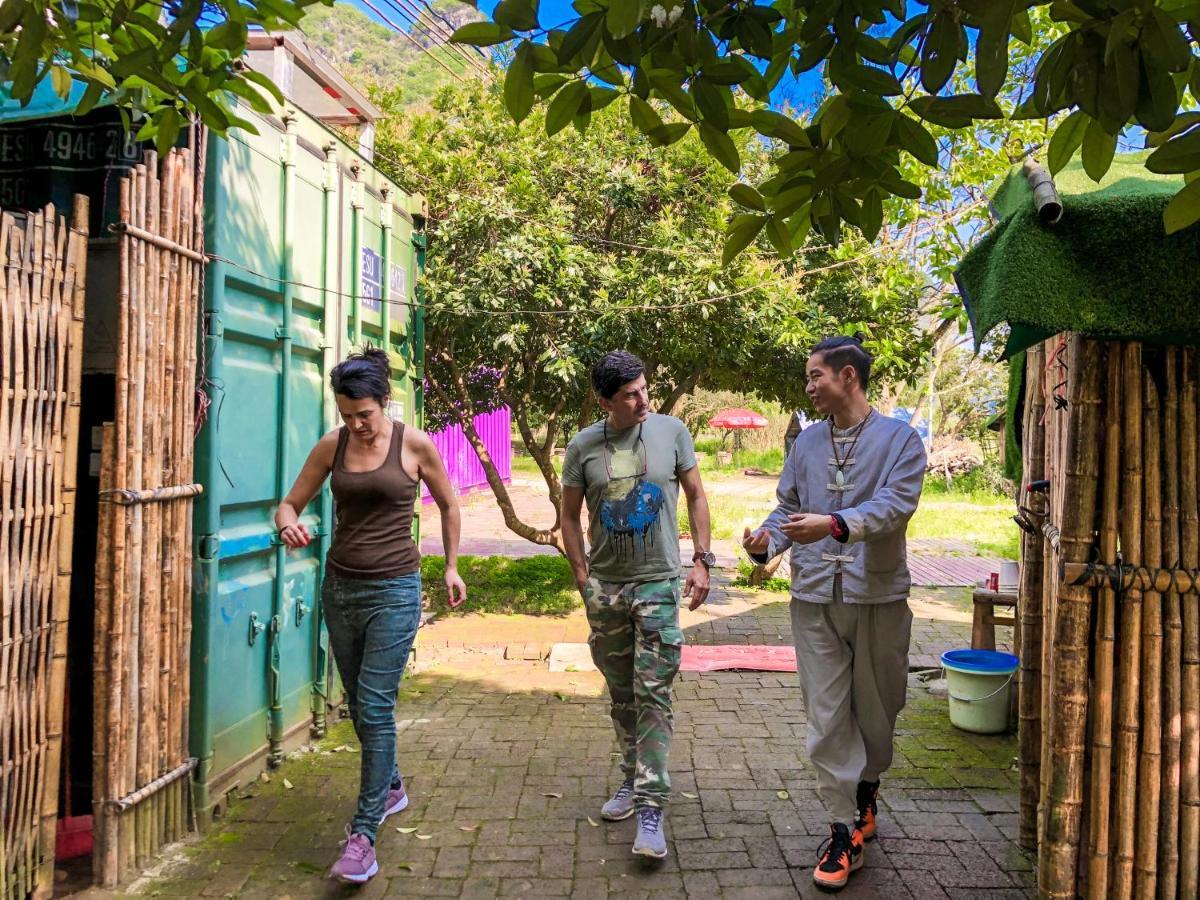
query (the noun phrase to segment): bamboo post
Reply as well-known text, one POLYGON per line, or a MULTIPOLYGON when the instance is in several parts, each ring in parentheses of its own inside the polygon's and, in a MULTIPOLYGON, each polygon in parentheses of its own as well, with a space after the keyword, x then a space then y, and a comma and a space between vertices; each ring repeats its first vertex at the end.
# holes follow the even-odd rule
MULTIPOLYGON (((1088 704, 1088 676, 1091 588, 1063 583, 1059 587, 1055 617, 1050 803, 1039 871, 1040 890, 1046 897, 1075 898, 1083 796, 1083 776, 1088 704)), ((1072 335, 1069 344, 1069 404, 1066 435, 1066 464, 1060 476, 1065 501, 1060 536, 1060 557, 1067 560, 1084 561, 1090 556, 1096 507, 1099 467, 1094 448, 1100 421, 1100 363, 1098 342, 1072 335)))
MULTIPOLYGON (((1142 620, 1142 596, 1139 590, 1128 590, 1121 605, 1118 668, 1118 734, 1116 752, 1116 814, 1114 819, 1115 847, 1110 897, 1121 898, 1133 896, 1135 838, 1139 825, 1136 815, 1138 749, 1140 730, 1140 687, 1142 620)), ((1142 530, 1141 523, 1143 451, 1142 392, 1134 386, 1141 386, 1142 350, 1140 343, 1130 342, 1123 349, 1125 377, 1130 388, 1123 395, 1122 448, 1122 510, 1120 537, 1124 562, 1134 565, 1141 565, 1142 530)))
MULTIPOLYGON (((1174 898, 1177 894, 1179 862, 1179 828, 1181 727, 1182 705, 1182 611, 1180 593, 1174 589, 1166 592, 1165 637, 1163 660, 1163 773, 1162 778, 1160 848, 1158 865, 1159 889, 1162 896, 1174 898)), ((1163 432, 1164 488, 1163 556, 1167 565, 1178 566, 1181 561, 1180 530, 1180 434, 1178 380, 1179 353, 1174 347, 1166 350, 1166 395, 1163 432)))
MULTIPOLYGON (((1021 847, 1031 850, 1037 847, 1037 814, 1039 795, 1039 771, 1041 759, 1041 657, 1043 598, 1043 560, 1044 540, 1040 533, 1032 535, 1023 532, 1019 598, 1019 612, 1021 635, 1018 724, 1020 761, 1020 805, 1019 834, 1021 847)), ((1041 344, 1027 350, 1023 452, 1024 486, 1045 477, 1045 461, 1044 396, 1041 389, 1041 376, 1044 357, 1041 344)))
MULTIPOLYGON (((1141 699, 1142 713, 1137 797, 1138 803, 1138 828, 1136 852, 1135 896, 1154 899, 1156 893, 1159 835, 1159 812, 1162 772, 1161 746, 1163 615, 1161 594, 1151 591, 1143 594, 1141 699)), ((1158 386, 1149 364, 1145 364, 1140 376, 1143 383, 1144 449, 1143 486, 1143 564, 1154 568, 1162 565, 1162 429, 1158 386)))
MULTIPOLYGON (((13 768, 7 763, 11 759, 12 709, 11 663, 15 645, 16 611, 9 574, 9 503, 12 474, 13 443, 10 439, 10 421, 18 401, 9 362, 13 357, 13 327, 11 311, 16 295, 10 287, 14 283, 15 273, 10 263, 11 236, 15 230, 11 215, 1 214, 0 219, 0 258, 6 265, 0 276, 0 505, 0 571, 0 710, 5 710, 0 716, 0 796, 10 796, 13 768)), ((10 889, 12 842, 14 833, 7 808, 0 805, 0 890, 7 895, 10 889)))
MULTIPOLYGON (((1181 792, 1179 845, 1180 851, 1179 894, 1182 898, 1200 896, 1200 605, 1194 595, 1183 606, 1182 667, 1181 792)), ((1181 537, 1183 565, 1192 571, 1200 567, 1200 520, 1198 510, 1197 458, 1197 356, 1193 348, 1184 348, 1183 353, 1180 426, 1181 486, 1181 537)))
MULTIPOLYGON (((1092 743, 1089 809, 1090 823, 1087 896, 1093 900, 1103 900, 1107 897, 1111 839, 1110 806, 1112 779, 1114 650, 1116 623, 1116 595, 1110 585, 1102 585, 1098 592, 1094 669, 1092 743)), ((1108 346, 1105 410, 1102 518, 1100 537, 1100 558, 1107 564, 1115 562, 1117 558, 1120 472, 1122 381, 1121 346, 1111 342, 1108 346)))

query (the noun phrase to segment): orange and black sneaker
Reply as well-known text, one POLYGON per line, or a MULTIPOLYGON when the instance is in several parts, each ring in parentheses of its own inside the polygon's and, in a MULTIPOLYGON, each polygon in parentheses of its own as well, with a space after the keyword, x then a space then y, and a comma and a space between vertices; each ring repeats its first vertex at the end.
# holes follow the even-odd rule
POLYGON ((864 842, 871 840, 876 836, 878 810, 877 805, 880 781, 870 782, 863 781, 858 783, 857 792, 856 807, 858 812, 855 822, 855 826, 862 834, 864 842))
POLYGON ((819 862, 813 873, 814 882, 819 888, 829 891, 836 891, 845 886, 851 873, 862 867, 864 859, 863 836, 856 828, 852 834, 845 824, 838 823, 831 826, 831 836, 822 845, 818 852, 819 862))

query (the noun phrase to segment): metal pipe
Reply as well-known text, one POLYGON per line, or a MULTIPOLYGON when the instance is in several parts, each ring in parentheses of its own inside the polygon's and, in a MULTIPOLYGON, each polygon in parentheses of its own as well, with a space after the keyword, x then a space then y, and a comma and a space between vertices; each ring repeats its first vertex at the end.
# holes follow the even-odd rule
MULTIPOLYGON (((333 233, 334 211, 338 196, 338 173, 334 144, 326 147, 322 203, 322 238, 324 243, 322 265, 323 303, 322 307, 323 361, 322 371, 327 375, 332 368, 336 357, 337 332, 341 323, 336 263, 340 246, 340 235, 333 233)), ((324 615, 320 587, 324 580, 326 555, 331 541, 333 511, 332 494, 326 485, 320 493, 320 519, 323 527, 319 542, 318 585, 313 605, 315 634, 314 675, 312 686, 311 706, 313 715, 312 732, 315 738, 324 737, 327 727, 328 685, 327 676, 329 662, 328 639, 323 626, 324 615)), ((337 414, 330 390, 323 385, 322 395, 323 417, 326 430, 334 428, 337 414)))
MULTIPOLYGON (((191 755, 197 759, 194 775, 194 803, 199 826, 207 826, 212 803, 209 791, 214 755, 212 694, 217 673, 210 656, 212 622, 219 604, 219 557, 220 513, 224 490, 214 422, 210 421, 195 449, 195 466, 207 488, 207 502, 195 504, 193 527, 195 535, 190 679, 189 744, 191 755)), ((221 316, 224 310, 227 264, 215 260, 205 271, 204 321, 198 340, 204 344, 206 359, 206 385, 213 409, 220 410, 223 390, 223 349, 221 316)), ((215 174, 222 169, 228 145, 225 141, 209 141, 207 151, 210 155, 204 187, 206 217, 210 222, 224 209, 215 174)))
POLYGON ((355 179, 351 185, 351 203, 352 207, 351 228, 351 245, 353 282, 351 289, 353 346, 359 350, 362 345, 362 278, 363 274, 362 253, 362 228, 364 201, 364 185, 358 178, 358 171, 354 169, 355 179))
MULTIPOLYGON (((277 425, 276 470, 276 503, 282 502, 289 486, 290 465, 288 433, 290 425, 292 354, 292 312, 294 272, 295 164, 296 142, 293 116, 290 112, 284 116, 285 131, 281 139, 282 188, 281 205, 281 324, 276 333, 281 356, 279 391, 279 416, 277 425)), ((287 547, 281 543, 275 548, 275 576, 273 585, 272 614, 268 631, 268 666, 269 712, 268 735, 269 747, 268 766, 275 767, 283 762, 284 718, 282 703, 281 649, 282 627, 286 601, 287 547)))
POLYGON ((380 298, 382 341, 382 348, 387 353, 390 367, 392 352, 390 303, 391 296, 390 285, 390 268, 393 225, 389 192, 385 187, 380 212, 380 220, 382 235, 381 271, 380 276, 380 298))

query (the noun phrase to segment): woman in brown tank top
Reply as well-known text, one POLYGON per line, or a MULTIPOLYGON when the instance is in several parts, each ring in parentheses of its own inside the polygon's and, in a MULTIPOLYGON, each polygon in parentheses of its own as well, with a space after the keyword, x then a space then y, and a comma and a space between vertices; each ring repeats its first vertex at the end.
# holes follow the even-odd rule
POLYGON ((420 555, 411 534, 420 481, 424 479, 440 509, 446 559, 445 582, 450 604, 457 607, 466 597, 466 588, 456 569, 461 515, 442 460, 430 437, 386 416, 390 387, 387 355, 381 350, 369 348, 337 365, 329 375, 344 426, 324 436, 316 445, 275 517, 282 541, 292 549, 310 545, 311 535, 299 516, 330 475, 336 519, 321 596, 334 657, 346 691, 351 718, 362 746, 360 794, 356 813, 347 829, 347 840, 331 874, 343 881, 362 884, 379 871, 373 847, 377 829, 388 816, 407 807, 408 801, 396 762, 395 702, 399 684, 419 624, 421 604, 420 555))

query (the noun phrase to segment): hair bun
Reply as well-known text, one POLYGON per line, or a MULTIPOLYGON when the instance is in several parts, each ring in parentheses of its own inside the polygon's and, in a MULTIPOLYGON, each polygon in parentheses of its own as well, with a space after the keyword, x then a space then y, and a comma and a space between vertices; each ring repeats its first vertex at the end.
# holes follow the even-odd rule
POLYGON ((864 332, 860 331, 855 331, 850 337, 855 341, 861 345, 865 343, 867 336, 864 332))
POLYGON ((381 348, 366 344, 360 353, 350 355, 349 359, 359 359, 375 366, 385 373, 390 374, 390 362, 387 352, 381 348))

